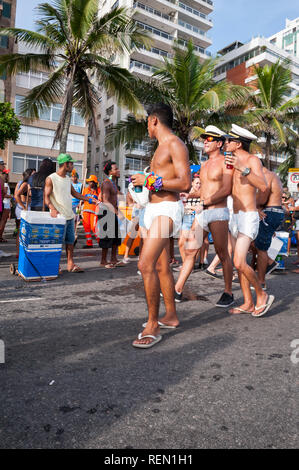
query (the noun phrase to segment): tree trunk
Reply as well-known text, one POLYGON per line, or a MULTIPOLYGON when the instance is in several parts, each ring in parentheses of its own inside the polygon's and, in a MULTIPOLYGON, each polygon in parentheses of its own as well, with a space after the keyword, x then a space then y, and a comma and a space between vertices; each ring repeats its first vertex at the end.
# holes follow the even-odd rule
POLYGON ((60 153, 67 153, 67 142, 70 125, 71 124, 72 110, 73 96, 74 84, 75 68, 69 77, 68 82, 66 88, 64 101, 63 106, 62 114, 59 122, 57 128, 55 136, 55 142, 59 141, 60 145, 60 153))
POLYGON ((295 168, 297 168, 298 170, 299 166, 299 150, 297 147, 296 152, 295 164, 295 168))
POLYGON ((266 136, 266 146, 265 150, 266 164, 266 168, 268 168, 271 172, 271 158, 270 160, 271 154, 271 135, 267 133, 266 136))
POLYGON ((66 109, 65 119, 63 125, 60 142, 60 153, 66 153, 67 149, 67 142, 70 125, 71 121, 72 111, 72 106, 69 106, 67 110, 66 109))

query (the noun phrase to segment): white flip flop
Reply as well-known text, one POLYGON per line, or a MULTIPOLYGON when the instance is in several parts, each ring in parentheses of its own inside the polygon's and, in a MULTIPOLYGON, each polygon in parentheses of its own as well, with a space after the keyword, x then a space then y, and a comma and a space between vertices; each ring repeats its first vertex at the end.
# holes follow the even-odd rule
MULTIPOLYGON (((174 326, 167 325, 159 321, 158 320, 158 324, 161 329, 175 329, 178 327, 174 326)), ((147 325, 147 323, 143 323, 142 327, 145 328, 147 325)))
POLYGON ((259 310, 262 308, 264 308, 264 310, 258 314, 255 314, 253 311, 252 316, 255 317, 260 317, 264 315, 268 312, 272 305, 275 299, 276 298, 272 295, 270 295, 269 294, 268 299, 266 304, 259 307, 255 307, 255 311, 259 310))
POLYGON ((162 337, 161 335, 153 336, 155 335, 148 335, 142 336, 142 333, 139 333, 138 336, 138 340, 140 340, 144 338, 150 338, 154 340, 151 343, 147 344, 134 344, 134 342, 133 341, 132 346, 138 348, 147 349, 152 347, 156 344, 161 341, 162 337))

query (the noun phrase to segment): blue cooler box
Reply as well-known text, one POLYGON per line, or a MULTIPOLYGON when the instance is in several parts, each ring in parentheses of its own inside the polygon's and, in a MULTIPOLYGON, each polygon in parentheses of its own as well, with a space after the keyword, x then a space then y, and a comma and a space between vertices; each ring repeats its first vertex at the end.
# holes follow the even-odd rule
POLYGON ((21 214, 18 272, 23 279, 28 280, 53 279, 57 278, 58 274, 66 221, 64 217, 60 215, 56 218, 52 218, 48 212, 22 211, 21 214))

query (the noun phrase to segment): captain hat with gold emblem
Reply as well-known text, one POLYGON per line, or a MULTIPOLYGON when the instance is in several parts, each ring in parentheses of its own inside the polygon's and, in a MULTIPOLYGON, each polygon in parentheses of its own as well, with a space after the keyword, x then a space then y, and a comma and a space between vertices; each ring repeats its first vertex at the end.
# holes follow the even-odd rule
POLYGON ((222 138, 226 136, 226 134, 218 128, 216 126, 210 125, 205 128, 205 132, 200 135, 201 138, 205 139, 208 137, 213 137, 221 139, 222 138))
POLYGON ((232 124, 232 128, 231 130, 225 137, 229 139, 229 138, 233 139, 250 143, 258 139, 257 136, 256 136, 246 129, 243 128, 235 124, 232 124))

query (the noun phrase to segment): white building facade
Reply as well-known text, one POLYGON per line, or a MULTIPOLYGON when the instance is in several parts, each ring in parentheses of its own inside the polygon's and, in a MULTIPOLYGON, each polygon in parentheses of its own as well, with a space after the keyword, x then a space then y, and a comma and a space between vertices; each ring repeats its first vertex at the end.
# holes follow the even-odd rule
MULTIPOLYGON (((205 50, 213 44, 209 32, 213 25, 210 15, 213 11, 214 7, 212 0, 143 0, 139 1, 129 0, 104 0, 100 7, 100 15, 118 7, 130 8, 140 28, 148 32, 152 38, 153 43, 150 50, 141 49, 130 54, 124 54, 118 61, 119 65, 128 69, 134 74, 145 80, 149 79, 158 66, 162 66, 164 58, 172 59, 174 41, 179 41, 184 47, 190 39, 195 46, 198 57, 204 60, 211 54, 205 50)), ((103 162, 109 158, 117 163, 121 171, 120 185, 123 192, 127 184, 128 177, 136 171, 142 170, 148 163, 148 148, 145 142, 128 149, 121 147, 112 152, 105 149, 105 137, 113 125, 127 116, 127 110, 119 107, 113 98, 103 93, 97 116, 99 132, 96 139, 90 138, 89 146, 88 165, 90 173, 95 173, 99 175, 101 180, 103 162)))
POLYGON ((297 19, 292 20, 286 19, 286 24, 284 29, 275 34, 267 39, 274 45, 290 54, 294 55, 295 57, 299 58, 299 17, 295 18, 297 19))

